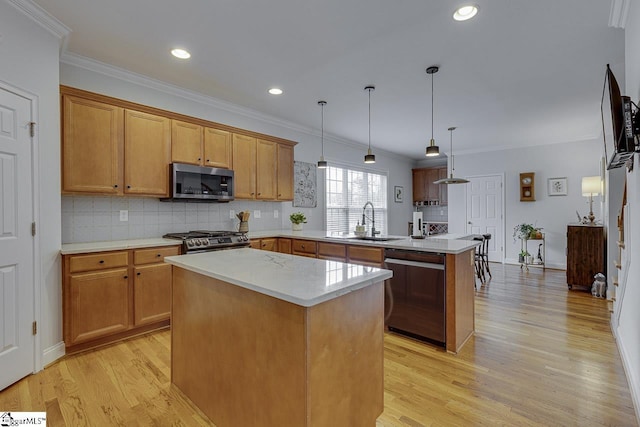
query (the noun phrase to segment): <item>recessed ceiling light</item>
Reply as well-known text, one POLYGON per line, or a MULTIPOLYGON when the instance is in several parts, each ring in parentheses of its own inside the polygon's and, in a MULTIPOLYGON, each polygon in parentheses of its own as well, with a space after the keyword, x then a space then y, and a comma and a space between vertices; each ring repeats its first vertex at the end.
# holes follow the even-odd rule
POLYGON ((182 59, 187 59, 191 57, 191 54, 187 51, 183 49, 177 48, 171 50, 171 54, 176 57, 182 59))
POLYGON ((468 20, 472 18, 476 15, 478 11, 478 7, 474 5, 467 5, 459 8, 454 12, 453 16, 454 20, 459 21, 463 21, 468 20))
POLYGON ((284 92, 280 89, 275 87, 269 89, 268 92, 273 95, 280 95, 284 92))

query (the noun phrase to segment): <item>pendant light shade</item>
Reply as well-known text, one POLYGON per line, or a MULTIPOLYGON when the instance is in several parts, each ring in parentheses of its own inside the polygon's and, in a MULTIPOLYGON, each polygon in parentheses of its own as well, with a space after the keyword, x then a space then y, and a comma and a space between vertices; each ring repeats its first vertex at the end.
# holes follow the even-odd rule
POLYGON ((434 120, 434 103, 433 80, 433 74, 437 73, 439 69, 437 66, 431 66, 426 69, 427 74, 431 74, 431 89, 432 87, 431 96, 431 139, 429 145, 426 149, 426 153, 425 153, 427 157, 432 157, 440 155, 439 148, 435 143, 433 136, 434 120))
POLYGON ((364 163, 375 163, 375 155, 372 154, 371 147, 371 101, 370 103, 371 97, 371 91, 375 90, 374 86, 370 85, 365 87, 365 90, 367 90, 369 95, 369 139, 367 155, 364 156, 364 163))
POLYGON ((327 163, 324 159, 324 106, 328 103, 325 101, 320 100, 322 101, 318 101, 318 105, 322 106, 321 107, 321 155, 320 159, 317 163, 317 167, 320 169, 326 169, 327 167, 327 163))
POLYGON ((450 150, 449 154, 451 158, 451 171, 449 177, 435 181, 434 184, 443 184, 447 185, 452 184, 464 184, 469 182, 468 180, 461 178, 454 178, 454 158, 452 146, 452 134, 456 127, 451 127, 447 129, 450 131, 450 150))

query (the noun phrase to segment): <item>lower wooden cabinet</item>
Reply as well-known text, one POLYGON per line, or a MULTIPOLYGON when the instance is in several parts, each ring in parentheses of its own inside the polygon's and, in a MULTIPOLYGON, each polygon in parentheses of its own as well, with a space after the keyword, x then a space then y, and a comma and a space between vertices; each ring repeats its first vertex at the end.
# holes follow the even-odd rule
POLYGON ((296 255, 309 257, 316 258, 317 254, 317 243, 312 240, 292 239, 292 254, 296 255))
POLYGON ((607 274, 605 267, 605 246, 604 229, 602 226, 580 225, 569 225, 567 229, 567 283, 569 290, 575 286, 590 289, 594 279, 594 275, 598 273, 607 274))
POLYGON ((347 262, 356 264, 373 266, 374 267, 382 267, 384 260, 384 248, 365 246, 347 245, 347 262))
POLYGON ((292 252, 292 239, 286 238, 278 238, 278 252, 282 253, 291 254, 292 252))
POLYGON ((318 242, 318 258, 322 259, 346 262, 346 245, 342 244, 325 242, 318 242))
POLYGON ((179 246, 164 247, 67 255, 63 255, 63 334, 67 353, 71 353, 100 345, 149 330, 167 326, 170 318, 171 265, 164 263, 164 256, 178 255, 180 250, 179 246))

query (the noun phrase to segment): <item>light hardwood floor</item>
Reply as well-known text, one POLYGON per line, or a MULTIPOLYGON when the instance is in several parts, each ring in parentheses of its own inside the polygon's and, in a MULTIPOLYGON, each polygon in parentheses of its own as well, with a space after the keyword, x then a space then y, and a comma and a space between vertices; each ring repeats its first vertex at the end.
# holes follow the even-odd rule
MULTIPOLYGON (((492 264, 493 281, 477 290, 476 307, 476 334, 457 355, 399 336, 388 334, 385 338, 385 409, 376 426, 473 426, 477 425, 532 426, 636 426, 637 422, 624 372, 609 326, 609 315, 606 301, 593 298, 588 292, 567 291, 564 271, 531 269, 529 273, 521 272, 518 267, 492 264)), ((207 426, 213 425, 170 384, 170 332, 161 331, 96 350, 66 357, 37 374, 29 376, 0 393, 0 411, 47 411, 48 426, 110 426, 114 425, 207 426)))

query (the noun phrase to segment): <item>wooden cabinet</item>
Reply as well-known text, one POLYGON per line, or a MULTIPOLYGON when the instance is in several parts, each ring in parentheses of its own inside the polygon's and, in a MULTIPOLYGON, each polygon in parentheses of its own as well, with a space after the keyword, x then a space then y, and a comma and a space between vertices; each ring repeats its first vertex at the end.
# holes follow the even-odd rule
POLYGON ((256 187, 256 146, 257 142, 255 138, 237 134, 233 134, 232 139, 232 147, 234 167, 235 193, 235 197, 241 199, 255 199, 256 187))
POLYGON ((134 325, 138 326, 170 319, 171 295, 171 265, 164 263, 164 256, 180 255, 179 247, 164 247, 160 248, 134 250, 134 278, 133 293, 134 325))
POLYGON ((175 120, 171 120, 171 161, 177 163, 183 163, 197 165, 203 165, 202 153, 203 147, 203 133, 202 126, 196 124, 175 120))
POLYGON ((282 144, 278 144, 277 149, 277 191, 278 193, 276 199, 283 201, 293 200, 294 184, 294 151, 293 146, 282 144))
POLYGON ((62 193, 122 194, 123 186, 123 141, 124 109, 119 107, 70 95, 62 95, 62 193))
POLYGON ((439 204, 447 204, 442 202, 443 197, 447 199, 446 186, 433 183, 441 178, 445 178, 447 173, 446 168, 421 168, 421 169, 412 169, 413 179, 413 203, 422 202, 426 204, 432 203, 439 204), (444 195, 443 192, 443 186, 444 188, 444 195))
POLYGON ((282 253, 291 254, 292 252, 292 240, 288 238, 278 238, 278 252, 282 253))
POLYGON ((132 110, 125 110, 125 118, 124 193, 139 195, 155 195, 161 197, 169 197, 169 167, 171 144, 171 133, 170 120, 160 116, 132 110))
POLYGON ((332 260, 346 262, 347 256, 346 251, 346 245, 342 244, 326 242, 318 242, 317 248, 318 252, 317 258, 321 259, 332 260))
POLYGON ((261 249, 261 239, 251 239, 250 242, 250 248, 255 249, 261 249))
POLYGON ((149 195, 161 197, 168 196, 170 149, 171 140, 169 120, 163 117, 111 105, 70 95, 63 95, 62 182, 62 193, 84 193, 120 195, 124 194, 149 195))
POLYGON ((589 290, 594 280, 594 275, 598 273, 602 273, 606 275, 605 262, 605 247, 604 230, 602 226, 580 225, 569 225, 567 229, 567 285, 570 290, 574 286, 587 287, 589 290))
POLYGON ((203 150, 204 154, 203 158, 205 166, 232 169, 232 141, 230 132, 209 127, 204 128, 203 150))
POLYGON ((260 244, 260 249, 270 251, 277 252, 278 250, 278 239, 276 238, 262 238, 260 244))
POLYGON ((71 353, 169 325, 170 308, 171 266, 163 262, 165 256, 180 254, 179 246, 154 248, 67 255, 63 255, 63 333, 67 354, 71 353))
POLYGON ((231 133, 226 131, 210 127, 203 127, 199 125, 183 121, 173 120, 172 125, 171 152, 171 162, 192 164, 202 166, 225 168, 231 168, 232 162, 231 133))
POLYGON ((525 202, 535 201, 535 172, 528 172, 526 173, 520 173, 520 178, 519 182, 520 188, 520 201, 525 202))
POLYGON ((256 142, 256 199, 265 200, 272 200, 276 199, 277 185, 277 144, 271 141, 258 139, 256 142))
POLYGON ((362 265, 368 265, 376 267, 382 267, 384 259, 384 252, 383 248, 365 246, 347 245, 347 262, 362 265))
POLYGON ((310 240, 292 239, 292 254, 295 255, 305 256, 309 257, 316 258, 317 250, 317 242, 310 240))
MULTIPOLYGON (((438 185, 439 189, 439 204, 442 205, 448 205, 448 185, 438 185)), ((447 178, 447 172, 448 174, 447 168, 439 168, 438 171, 438 179, 443 179, 447 178)))

